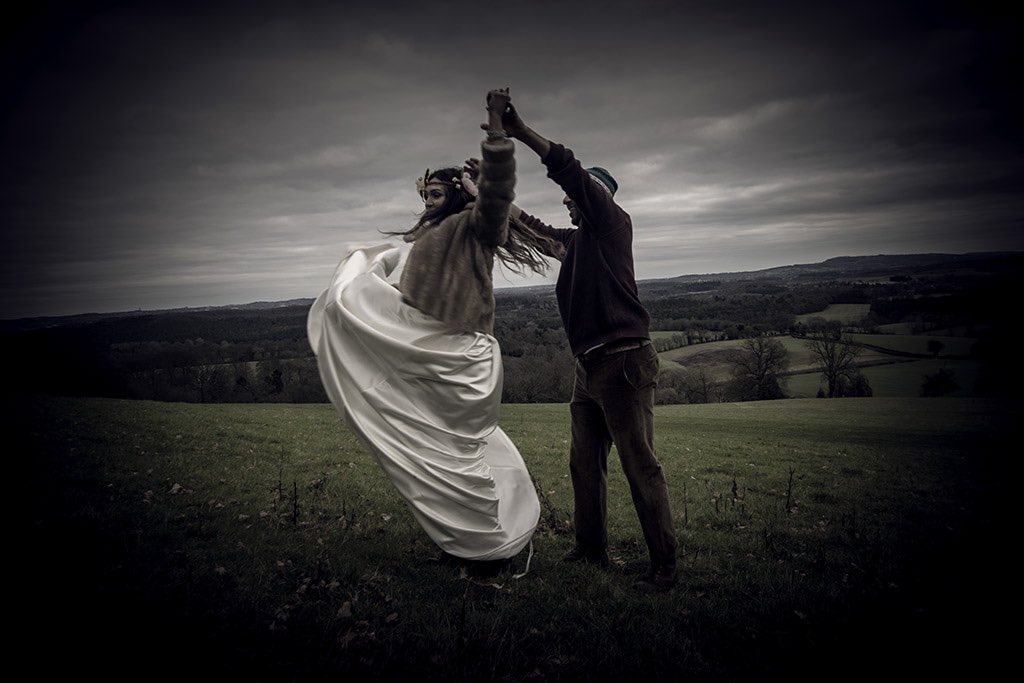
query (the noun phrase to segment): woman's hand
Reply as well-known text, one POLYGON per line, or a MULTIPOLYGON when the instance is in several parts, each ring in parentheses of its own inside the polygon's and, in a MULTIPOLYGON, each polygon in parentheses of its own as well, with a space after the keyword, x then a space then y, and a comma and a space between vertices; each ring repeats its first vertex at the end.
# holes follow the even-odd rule
POLYGON ((550 151, 550 141, 538 134, 525 124, 513 104, 507 88, 502 89, 493 90, 488 93, 488 110, 491 121, 487 124, 481 124, 481 128, 488 131, 488 137, 492 139, 506 136, 514 138, 524 143, 538 154, 543 161, 550 151))
POLYGON ((463 170, 461 178, 461 184, 464 190, 472 197, 477 197, 479 192, 477 185, 469 171, 463 170))
POLYGON ((488 122, 480 125, 482 129, 487 131, 489 139, 503 138, 506 137, 506 132, 503 127, 502 120, 504 113, 508 107, 510 102, 508 88, 489 90, 487 97, 488 122))
POLYGON ((461 178, 461 183, 466 192, 473 197, 478 197, 478 188, 477 183, 480 173, 480 160, 476 158, 470 158, 465 161, 461 178))
POLYGON ((509 88, 505 88, 490 90, 487 95, 487 108, 489 112, 496 111, 499 115, 503 115, 510 102, 509 88))

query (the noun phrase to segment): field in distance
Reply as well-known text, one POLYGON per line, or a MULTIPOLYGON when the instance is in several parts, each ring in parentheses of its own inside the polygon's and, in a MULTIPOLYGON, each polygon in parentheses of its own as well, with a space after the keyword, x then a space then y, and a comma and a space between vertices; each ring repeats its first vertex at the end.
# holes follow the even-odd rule
MULTIPOLYGON (((978 340, 972 337, 898 334, 871 334, 847 333, 844 338, 862 347, 856 363, 870 383, 875 397, 918 397, 925 375, 932 375, 943 369, 952 371, 961 387, 950 394, 956 396, 976 396, 973 389, 981 374, 981 362, 970 355, 978 340), (941 350, 933 354, 928 347, 933 340, 942 344, 941 350)), ((690 345, 659 353, 663 370, 704 369, 713 381, 724 382, 731 378, 731 356, 742 347, 744 340, 738 339, 690 345)), ((794 398, 814 397, 824 385, 819 368, 820 362, 809 349, 806 340, 786 335, 777 337, 789 353, 789 366, 787 372, 787 394, 794 398)), ((664 336, 672 333, 660 332, 664 336)))

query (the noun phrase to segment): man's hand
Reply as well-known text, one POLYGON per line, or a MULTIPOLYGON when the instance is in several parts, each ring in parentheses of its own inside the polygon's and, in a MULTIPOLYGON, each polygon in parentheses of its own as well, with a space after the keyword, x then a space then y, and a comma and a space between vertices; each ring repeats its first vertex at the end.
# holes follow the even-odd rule
POLYGON ((490 124, 481 124, 481 128, 488 131, 496 130, 498 123, 495 119, 496 115, 500 114, 500 125, 506 135, 524 143, 539 155, 542 161, 546 158, 550 148, 550 141, 534 131, 525 124, 512 103, 507 88, 491 92, 488 96, 488 109, 491 120, 490 124), (495 103, 505 102, 504 108, 500 113, 491 108, 491 93, 495 94, 495 103))
POLYGON ((501 118, 503 127, 507 135, 511 137, 520 138, 526 133, 527 127, 519 115, 515 107, 512 103, 509 96, 506 101, 506 105, 501 118))

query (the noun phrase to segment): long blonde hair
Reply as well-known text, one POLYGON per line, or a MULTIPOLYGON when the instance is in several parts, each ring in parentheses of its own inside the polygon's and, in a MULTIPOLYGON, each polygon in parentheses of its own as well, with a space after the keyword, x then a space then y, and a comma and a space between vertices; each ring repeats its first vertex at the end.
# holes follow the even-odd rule
POLYGON ((550 266, 542 257, 547 256, 561 261, 564 256, 565 249, 562 243, 535 231, 516 217, 510 216, 507 242, 498 249, 497 256, 507 268, 522 275, 525 267, 540 275, 544 275, 550 266))

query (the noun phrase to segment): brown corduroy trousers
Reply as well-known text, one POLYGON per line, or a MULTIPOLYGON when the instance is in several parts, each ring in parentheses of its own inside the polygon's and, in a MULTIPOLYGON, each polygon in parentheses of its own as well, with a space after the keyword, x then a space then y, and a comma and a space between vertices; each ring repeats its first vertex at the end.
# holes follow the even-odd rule
POLYGON ((671 513, 666 480, 653 447, 654 427, 653 400, 659 364, 657 353, 652 344, 641 348, 615 353, 589 360, 577 359, 574 386, 570 405, 572 438, 570 453, 570 468, 574 492, 576 546, 588 554, 595 555, 607 551, 607 458, 612 444, 616 446, 650 555, 652 567, 675 566, 678 546, 671 513))

